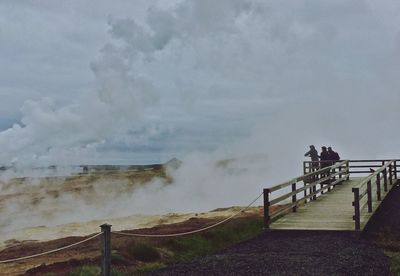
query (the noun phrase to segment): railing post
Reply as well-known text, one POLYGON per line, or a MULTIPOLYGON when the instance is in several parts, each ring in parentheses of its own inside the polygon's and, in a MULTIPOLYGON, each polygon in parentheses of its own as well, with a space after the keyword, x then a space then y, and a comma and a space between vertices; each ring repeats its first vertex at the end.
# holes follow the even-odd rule
POLYGON ((269 229, 270 220, 269 211, 270 202, 269 201, 269 189, 263 189, 264 208, 264 230, 269 229))
MULTIPOLYGON (((311 189, 309 190, 313 192, 311 193, 315 193, 317 189, 317 184, 314 185, 313 183, 312 190, 311 189)), ((315 194, 310 198, 315 201, 317 197, 317 195, 315 194)), ((320 185, 322 185, 321 183, 320 185)))
POLYGON ((392 164, 390 164, 389 167, 389 183, 392 187, 393 183, 393 175, 392 164))
MULTIPOLYGON (((331 189, 331 183, 335 181, 336 180, 336 176, 331 177, 333 176, 330 175, 334 175, 336 172, 337 171, 333 168, 334 169, 330 169, 329 173, 330 177, 328 183, 328 193, 331 189), (332 170, 332 172, 330 171, 332 170)), ((334 165, 333 163, 332 166, 334 165)))
MULTIPOLYGON (((296 182, 292 184, 292 192, 295 192, 296 190, 296 182)), ((296 198, 296 194, 295 194, 293 195, 292 196, 292 203, 295 203, 297 199, 296 198)), ((297 206, 293 206, 295 207, 292 207, 292 211, 295 212, 297 211, 297 206)))
POLYGON ((394 178, 397 179, 397 161, 394 161, 394 178))
POLYGON ((101 275, 104 276, 110 276, 111 274, 111 225, 107 224, 104 224, 100 226, 103 234, 102 245, 102 254, 101 261, 102 259, 101 270, 101 275))
POLYGON ((349 180, 350 178, 350 171, 349 162, 347 159, 346 163, 347 169, 347 176, 346 180, 349 180))
POLYGON ((384 187, 384 191, 387 192, 388 188, 387 183, 387 169, 385 168, 383 172, 384 187))
POLYGON ((367 183, 367 192, 368 208, 368 212, 371 213, 372 211, 372 186, 371 181, 370 179, 367 183))
POLYGON ((377 200, 380 201, 381 201, 381 187, 380 178, 380 174, 378 173, 376 177, 377 193, 377 200))
POLYGON ((355 230, 360 230, 360 204, 359 199, 360 201, 359 194, 359 188, 352 188, 352 190, 354 194, 354 199, 353 204, 355 213, 354 211, 354 215, 355 225, 355 230))

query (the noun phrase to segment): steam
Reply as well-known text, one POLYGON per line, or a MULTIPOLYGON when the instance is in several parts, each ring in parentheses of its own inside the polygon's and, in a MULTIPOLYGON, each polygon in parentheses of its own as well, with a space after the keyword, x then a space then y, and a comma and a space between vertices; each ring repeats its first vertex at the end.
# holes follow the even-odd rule
MULTIPOLYGON (((185 0, 166 8, 155 4, 149 8, 143 21, 115 16, 108 17, 110 41, 102 48, 98 57, 90 66, 96 78, 96 87, 61 108, 53 99, 46 98, 39 101, 29 100, 23 105, 21 122, 0 133, 0 155, 0 163, 73 165, 94 162, 105 157, 100 149, 123 147, 131 150, 149 145, 154 139, 159 142, 160 151, 178 152, 184 162, 180 169, 172 173, 175 183, 168 186, 159 179, 129 194, 110 193, 118 199, 106 213, 111 216, 125 215, 126 210, 138 210, 142 212, 185 211, 201 210, 235 204, 244 205, 251 201, 263 188, 301 173, 301 160, 309 144, 332 146, 344 158, 386 158, 400 155, 397 145, 399 131, 395 127, 398 119, 400 52, 399 12, 400 6, 390 1, 381 1, 379 7, 372 1, 313 1, 201 0, 185 0), (231 160, 221 167, 221 160, 231 160)), ((98 204, 85 202, 81 203, 90 211, 84 219, 95 216, 98 204)), ((68 203, 73 198, 65 198, 47 205, 68 203)), ((69 214, 72 221, 77 219, 73 214, 69 214)))

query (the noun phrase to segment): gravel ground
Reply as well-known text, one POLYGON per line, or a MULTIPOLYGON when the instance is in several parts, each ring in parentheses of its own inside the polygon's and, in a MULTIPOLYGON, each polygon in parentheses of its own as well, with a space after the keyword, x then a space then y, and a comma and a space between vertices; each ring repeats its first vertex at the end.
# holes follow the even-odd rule
POLYGON ((390 275, 390 260, 376 244, 380 244, 379 237, 388 230, 395 239, 399 236, 400 230, 400 187, 395 187, 380 208, 368 226, 363 235, 351 232, 327 231, 285 231, 267 232, 251 240, 239 244, 213 255, 197 259, 189 263, 176 264, 162 270, 156 271, 150 275, 280 275, 390 275))

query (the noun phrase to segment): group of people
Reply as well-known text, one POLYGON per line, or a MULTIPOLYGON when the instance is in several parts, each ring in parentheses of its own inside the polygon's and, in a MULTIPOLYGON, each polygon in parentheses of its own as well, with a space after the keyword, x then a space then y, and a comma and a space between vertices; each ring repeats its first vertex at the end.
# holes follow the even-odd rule
POLYGON ((321 152, 319 155, 314 145, 310 145, 310 151, 306 152, 304 156, 309 157, 311 157, 311 161, 315 161, 315 163, 313 163, 313 167, 319 167, 319 164, 321 164, 320 168, 322 168, 333 165, 336 162, 340 160, 340 156, 337 152, 333 151, 332 147, 328 147, 324 146, 321 147, 321 152))

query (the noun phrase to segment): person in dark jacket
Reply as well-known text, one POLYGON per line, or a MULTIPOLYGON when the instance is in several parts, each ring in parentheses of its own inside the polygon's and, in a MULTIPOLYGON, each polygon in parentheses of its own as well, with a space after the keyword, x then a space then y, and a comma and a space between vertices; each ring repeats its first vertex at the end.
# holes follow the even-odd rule
POLYGON ((340 158, 340 157, 338 153, 334 151, 333 151, 331 147, 328 147, 328 152, 329 160, 330 160, 334 161, 331 163, 333 164, 341 159, 340 158))
POLYGON ((322 150, 320 154, 321 168, 323 168, 329 166, 330 166, 330 161, 329 163, 330 157, 326 147, 324 146, 321 148, 322 150))
MULTIPOLYGON (((311 172, 315 171, 319 169, 319 156, 317 150, 316 150, 314 145, 311 145, 309 146, 310 150, 304 154, 304 156, 309 157, 311 157, 311 161, 310 172, 311 172)), ((309 182, 314 182, 312 181, 316 180, 316 176, 314 176, 309 179, 304 181, 309 182)))
POLYGON ((304 154, 304 156, 309 157, 311 157, 311 161, 319 161, 319 156, 317 151, 314 146, 315 145, 310 145, 310 150, 304 154))
POLYGON ((315 145, 310 145, 310 150, 304 154, 304 156, 309 157, 311 157, 312 165, 311 167, 314 169, 318 169, 319 165, 318 167, 319 156, 317 151, 314 146, 315 145))
MULTIPOLYGON (((333 165, 340 160, 340 157, 338 153, 332 150, 332 147, 328 147, 328 156, 330 161, 331 159, 330 165, 333 165)), ((334 177, 333 180, 334 182, 336 179, 336 177, 334 177)), ((334 168, 332 172, 335 173, 335 169, 334 168)))

